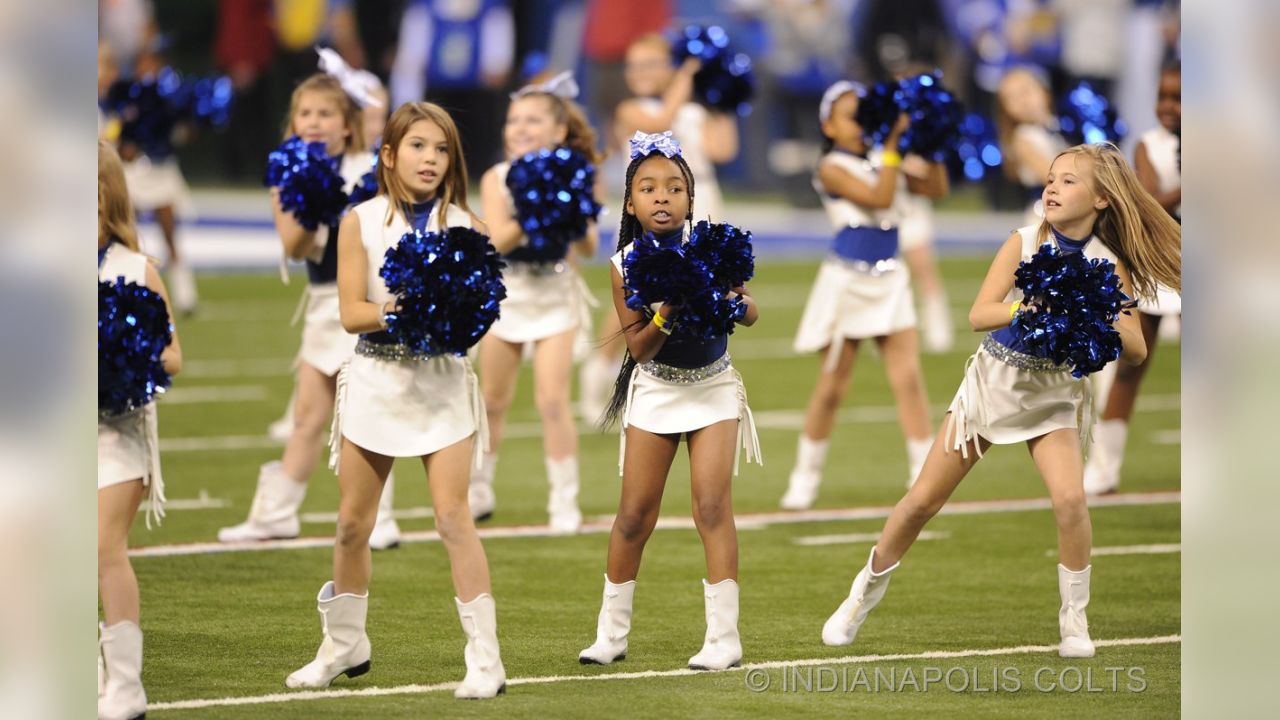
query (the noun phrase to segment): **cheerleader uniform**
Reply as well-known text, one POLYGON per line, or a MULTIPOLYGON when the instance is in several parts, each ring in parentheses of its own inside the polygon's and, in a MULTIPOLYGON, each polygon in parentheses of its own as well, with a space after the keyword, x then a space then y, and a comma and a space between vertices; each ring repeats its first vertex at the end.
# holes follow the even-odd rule
MULTIPOLYGON (((148 528, 153 517, 157 520, 163 519, 164 487, 160 466, 156 403, 152 401, 143 407, 120 415, 104 416, 100 414, 98 422, 98 489, 139 479, 149 488, 146 518, 148 528)), ((114 282, 122 277, 124 281, 145 285, 147 257, 117 242, 111 242, 100 251, 98 277, 99 282, 114 282)))
MULTIPOLYGON (((343 437, 364 449, 389 457, 416 457, 428 455, 474 435, 477 464, 488 443, 488 428, 477 379, 467 358, 451 355, 419 356, 384 331, 361 334, 353 355, 339 374, 331 443, 330 468, 338 468, 343 437)), ((390 201, 386 195, 380 195, 355 207, 367 264, 367 300, 378 305, 395 300, 379 273, 387 250, 398 243, 411 226, 399 212, 388 226, 386 220, 390 201)), ((471 227, 471 215, 455 205, 443 210, 435 201, 411 207, 413 227, 435 233, 450 227, 471 227)))
MULTIPOLYGON (((631 377, 626 401, 622 413, 619 470, 621 476, 625 455, 627 427, 632 426, 657 434, 671 434, 691 432, 725 420, 738 419, 738 446, 745 450, 748 462, 763 464, 757 432, 741 375, 734 369, 728 351, 728 335, 721 335, 709 340, 682 337, 672 333, 652 360, 637 365, 631 377)), ((623 259, 634 245, 630 243, 610 259, 624 279, 623 259)), ((735 450, 734 474, 739 470, 739 456, 735 450)), ((662 303, 654 303, 649 307, 655 313, 662 303)))
MULTIPOLYGON (((1067 148, 1066 140, 1052 128, 1041 125, 1023 123, 1017 126, 1012 133, 1015 141, 1021 140, 1029 142, 1043 156, 1052 159, 1067 148)), ((1024 221, 1030 226, 1039 223, 1044 217, 1042 196, 1046 178, 1036 175, 1035 171, 1021 163, 1017 173, 1019 183, 1025 188, 1029 203, 1024 216, 1024 221)))
MULTIPOLYGON (((355 336, 346 332, 341 323, 337 283, 338 227, 335 223, 332 227, 320 226, 317 231, 317 245, 305 262, 308 276, 308 284, 299 309, 304 320, 302 342, 295 362, 311 365, 326 376, 333 376, 352 355, 357 341, 355 336)), ((359 152, 342 156, 340 168, 344 192, 350 193, 374 162, 370 152, 359 152)))
MULTIPOLYGON (((967 362, 962 383, 949 407, 946 434, 948 451, 959 450, 967 458, 967 443, 980 436, 993 444, 1011 444, 1026 441, 1059 429, 1076 428, 1080 430, 1081 448, 1086 447, 1093 420, 1092 395, 1089 378, 1073 378, 1070 365, 1057 365, 1050 360, 1027 354, 1010 325, 990 332, 967 362)), ((1083 252, 1088 259, 1100 258, 1116 263, 1116 256, 1096 237, 1077 242, 1053 230, 1050 239, 1062 252, 1083 252)), ((1041 244, 1038 225, 1020 228, 1022 262, 1030 260, 1041 244)), ((1023 292, 1015 287, 1006 296, 1006 303, 1022 300, 1023 292)))
MULTIPOLYGON (((537 251, 527 245, 527 238, 523 237, 521 245, 502 257, 508 263, 503 272, 503 280, 508 296, 502 301, 500 315, 488 332, 506 342, 520 344, 546 339, 575 328, 581 328, 588 337, 591 325, 590 308, 597 304, 589 289, 576 270, 568 261, 565 253, 551 254, 537 251)), ((511 212, 515 217, 515 204, 505 183, 511 164, 504 162, 494 167, 511 212)))
MULTIPOLYGON (((1181 186, 1180 153, 1181 138, 1160 125, 1141 135, 1141 142, 1158 178, 1158 191, 1162 193, 1174 190, 1181 186)), ((1162 286, 1157 286, 1156 297, 1152 299, 1138 298, 1138 309, 1143 313, 1164 316, 1181 314, 1181 299, 1179 294, 1162 286)), ((1170 212, 1181 223, 1181 208, 1180 204, 1170 212)))
MULTIPOLYGON (((705 129, 709 111, 701 104, 690 102, 683 104, 677 111, 671 124, 672 136, 680 145, 682 157, 686 160, 694 179, 698 207, 702 211, 694 218, 698 220, 709 219, 713 222, 724 221, 724 204, 714 165, 706 154, 704 147, 705 129)), ((656 113, 661 111, 663 103, 659 98, 641 98, 641 102, 648 112, 656 113)))
MULTIPOLYGON (((813 179, 831 223, 838 229, 831 253, 823 262, 805 308, 793 347, 797 353, 810 353, 829 346, 828 367, 834 366, 842 339, 859 339, 886 336, 917 325, 911 292, 909 271, 899 257, 899 224, 902 217, 902 202, 907 192, 905 178, 900 174, 893 202, 887 210, 868 210, 843 197, 828 193, 818 177, 813 179)), ((867 159, 838 149, 825 155, 821 162, 834 165, 870 186, 878 182, 879 166, 867 159)))

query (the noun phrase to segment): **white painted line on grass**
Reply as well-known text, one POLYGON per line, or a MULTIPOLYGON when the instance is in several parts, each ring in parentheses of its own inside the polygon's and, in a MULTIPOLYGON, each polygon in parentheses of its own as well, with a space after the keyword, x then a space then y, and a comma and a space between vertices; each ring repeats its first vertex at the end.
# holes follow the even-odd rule
MULTIPOLYGON (((197 498, 175 498, 167 499, 163 505, 166 512, 170 510, 192 510, 217 509, 231 506, 230 501, 223 499, 210 497, 206 490, 201 490, 197 498)), ((142 513, 150 508, 150 501, 143 501, 139 509, 142 513)))
POLYGON ((160 401, 163 405, 212 403, 217 402, 240 402, 265 400, 267 396, 267 388, 262 385, 218 385, 216 386, 182 386, 173 388, 165 392, 160 401))
MULTIPOLYGON (((1182 552, 1180 542, 1172 544, 1157 544, 1122 546, 1100 547, 1092 548, 1091 557, 1108 556, 1155 554, 1174 554, 1182 552)), ((1059 552, 1055 549, 1046 551, 1046 557, 1056 556, 1059 552)))
MULTIPOLYGON (((130 549, 129 557, 161 557, 278 550, 326 548, 333 545, 335 539, 329 535, 282 540, 236 543, 211 542, 148 546, 130 549)), ((894 508, 886 506, 812 510, 796 512, 747 513, 736 516, 737 522, 752 526, 874 519, 885 519, 894 508)), ((942 507, 941 515, 963 515, 1051 510, 1050 498, 1037 498, 954 502, 942 507)), ((1095 507, 1176 504, 1181 500, 1180 491, 1145 493, 1118 493, 1089 498, 1089 505, 1095 507)), ((497 539, 530 537, 545 538, 565 535, 552 531, 548 525, 516 526, 478 528, 481 539, 497 539)), ((668 517, 658 519, 657 530, 696 529, 691 517, 668 517)), ((432 530, 401 533, 401 544, 439 541, 438 532, 432 530)), ((578 534, 607 534, 612 526, 612 518, 585 522, 578 534)))
POLYGON ((276 358, 235 359, 219 360, 194 360, 184 361, 181 375, 182 379, 193 378, 263 377, 286 376, 292 374, 293 358, 276 358))
MULTIPOLYGON (((851 534, 841 534, 805 536, 792 539, 793 544, 803 546, 822 546, 867 543, 874 543, 879 539, 880 533, 855 533, 851 534)), ((944 531, 937 532, 933 531, 921 531, 916 540, 941 540, 948 539, 952 533, 944 531)))
MULTIPOLYGON (((147 712, 285 703, 302 701, 401 695, 419 695, 453 690, 459 685, 458 681, 426 685, 415 684, 381 688, 331 689, 273 693, 265 695, 187 700, 148 704, 147 712)), ((1056 653, 1058 645, 1025 645, 1012 647, 950 651, 940 651, 782 660, 744 664, 740 667, 720 672, 733 673, 803 666, 818 666, 967 658, 1056 653)), ((571 682, 596 682, 676 677, 711 674, 707 671, 679 669, 632 672, 602 672, 598 674, 560 675, 507 679, 507 686, 538 685, 571 682)), ((1094 639, 1096 647, 1148 646, 1181 643, 1180 634, 1137 638, 1094 639)))
MULTIPOLYGON (((434 512, 431 507, 413 507, 393 510, 392 517, 396 520, 434 518, 434 512)), ((336 524, 338 517, 338 512, 313 512, 300 514, 301 523, 318 524, 336 524)))
POLYGON ((1176 430, 1164 430, 1151 433, 1150 440, 1153 444, 1160 445, 1181 445, 1181 429, 1176 430))

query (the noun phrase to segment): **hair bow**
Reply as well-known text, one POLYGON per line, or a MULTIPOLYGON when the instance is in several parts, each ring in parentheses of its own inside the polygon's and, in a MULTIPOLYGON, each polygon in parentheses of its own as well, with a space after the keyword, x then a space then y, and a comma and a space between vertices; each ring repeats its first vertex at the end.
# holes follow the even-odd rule
POLYGON ((572 100, 579 96, 579 87, 573 76, 572 71, 564 71, 543 83, 526 85, 509 96, 513 99, 536 93, 546 93, 564 99, 572 100))
POLYGON ((381 87, 381 83, 375 75, 366 71, 351 68, 334 49, 316 46, 316 50, 319 55, 319 67, 323 72, 337 80, 345 92, 363 107, 382 107, 382 103, 375 94, 381 87))
POLYGON ((634 159, 648 155, 654 152, 661 152, 665 157, 670 158, 682 155, 680 145, 672 136, 672 131, 649 134, 638 131, 630 139, 630 158, 634 159))
POLYGON ((819 109, 819 122, 826 122, 830 118, 833 105, 840 97, 847 93, 852 92, 861 97, 865 96, 866 88, 862 84, 849 81, 841 80, 829 86, 822 96, 819 109))

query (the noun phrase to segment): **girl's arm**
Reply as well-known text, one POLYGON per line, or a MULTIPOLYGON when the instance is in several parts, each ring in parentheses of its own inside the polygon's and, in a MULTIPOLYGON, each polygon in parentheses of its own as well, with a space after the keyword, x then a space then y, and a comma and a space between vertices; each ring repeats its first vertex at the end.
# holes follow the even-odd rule
POLYGON ((1050 170, 1053 158, 1041 153, 1033 141, 1023 135, 1015 134, 1012 141, 1014 156, 1018 166, 1029 168, 1033 177, 1037 178, 1038 182, 1043 183, 1050 170))
POLYGON ((724 164, 730 162, 737 156, 739 149, 739 137, 737 121, 735 116, 725 113, 709 110, 703 133, 703 146, 708 159, 715 164, 724 164))
MULTIPOLYGON (((945 197, 949 192, 949 179, 944 164, 926 161, 920 157, 919 173, 913 172, 904 158, 903 169, 907 179, 908 189, 913 193, 934 199, 945 197)), ((919 156, 908 156, 913 160, 919 156)))
POLYGON ((1181 186, 1162 194, 1159 190, 1159 178, 1149 158, 1144 142, 1139 142, 1135 152, 1135 172, 1141 184, 1156 200, 1163 207, 1169 211, 1181 204, 1181 186))
POLYGON ((496 171, 492 168, 483 175, 481 182, 481 203, 486 225, 491 229, 490 240, 500 254, 505 255, 518 247, 524 235, 521 225, 512 213, 507 197, 506 189, 499 179, 496 171))
POLYGON ((271 187, 271 193, 273 217, 276 230, 280 238, 285 252, 288 257, 295 260, 301 260, 309 256, 316 246, 316 231, 309 231, 301 225, 291 213, 287 212, 282 208, 279 198, 279 188, 271 187))
POLYGON ((732 288, 732 293, 742 297, 747 309, 744 317, 738 323, 749 328, 757 322, 759 315, 759 311, 758 306, 753 297, 749 292, 745 285, 732 288))
MULTIPOLYGON (((1119 314, 1113 326, 1121 335, 1122 347, 1120 359, 1130 365, 1139 365, 1147 358, 1148 349, 1141 329, 1141 325, 1136 311, 1119 314)), ((1117 261, 1116 272, 1121 281, 1121 289, 1133 298, 1133 286, 1130 274, 1124 265, 1117 261)))
POLYGON ((361 236, 359 219, 353 211, 343 218, 339 227, 338 245, 338 284, 341 321, 344 329, 351 334, 374 332, 385 329, 382 319, 384 306, 367 300, 367 260, 361 236))
POLYGON ((624 142, 635 132, 656 133, 671 129, 674 118, 681 106, 690 101, 693 91, 693 75, 701 68, 701 63, 695 58, 687 58, 676 72, 671 83, 663 94, 661 108, 656 112, 647 111, 638 98, 627 99, 618 106, 615 117, 615 123, 619 131, 619 136, 624 142))
MULTIPOLYGON (((613 292, 615 308, 620 320, 625 341, 632 358, 638 363, 644 363, 654 358, 664 344, 667 336, 654 322, 648 321, 644 315, 627 307, 625 291, 622 286, 622 277, 617 267, 611 263, 613 292)), ((679 311, 676 307, 664 303, 659 310, 659 314, 669 322, 674 320, 679 311)))
POLYGON ((1021 235, 1014 231, 1001 247, 992 263, 969 312, 969 321, 974 332, 989 332, 1009 325, 1012 319, 1011 306, 1005 299, 1014 283, 1014 276, 1021 260, 1021 235))
MULTIPOLYGON (((876 209, 886 209, 891 206, 895 195, 900 167, 896 165, 882 165, 878 173, 876 185, 870 185, 854 177, 849 173, 831 163, 820 163, 817 176, 828 192, 845 198, 861 206, 876 209)), ((909 117, 904 113, 899 118, 884 144, 884 148, 896 148, 903 132, 908 128, 909 117)))
POLYGON ((165 372, 172 376, 176 375, 181 371, 182 363, 182 352, 176 323, 174 322, 172 309, 166 289, 160 275, 149 260, 146 264, 145 286, 160 295, 164 301, 172 331, 172 343, 162 351, 161 362, 165 372))

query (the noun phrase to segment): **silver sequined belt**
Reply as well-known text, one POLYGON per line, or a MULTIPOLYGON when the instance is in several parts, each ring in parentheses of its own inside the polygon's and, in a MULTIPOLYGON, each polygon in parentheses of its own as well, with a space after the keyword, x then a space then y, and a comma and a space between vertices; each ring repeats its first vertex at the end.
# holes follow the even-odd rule
POLYGON ((860 274, 876 277, 888 274, 897 271, 901 263, 895 258, 889 258, 873 262, 846 258, 833 253, 828 255, 828 260, 850 271, 860 274))
POLYGON ((548 276, 561 274, 568 270, 569 264, 564 261, 531 262, 519 261, 508 261, 504 273, 515 275, 524 275, 536 277, 548 276))
POLYGON ((395 343, 384 343, 371 341, 364 337, 360 337, 354 350, 355 354, 382 360, 394 361, 407 360, 425 360, 436 356, 415 350, 406 345, 395 343))
POLYGON ((1038 357, 1011 349, 994 339, 990 334, 983 339, 981 346, 986 352, 1002 362, 1018 369, 1032 372, 1053 373, 1070 371, 1070 365, 1054 363, 1051 359, 1038 357))
POLYGON ((691 385, 702 382, 723 372, 732 366, 730 355, 727 352, 709 365, 697 368, 680 368, 653 361, 649 361, 639 365, 640 369, 646 373, 656 378, 670 383, 691 385))

